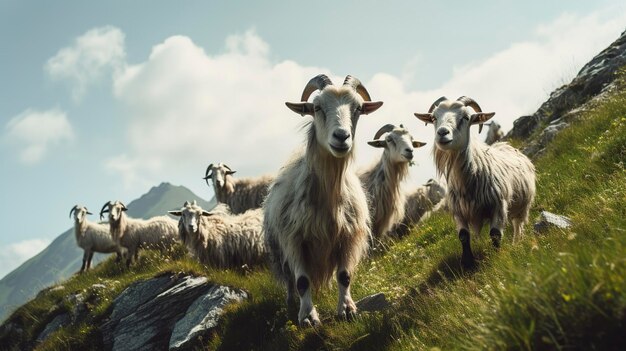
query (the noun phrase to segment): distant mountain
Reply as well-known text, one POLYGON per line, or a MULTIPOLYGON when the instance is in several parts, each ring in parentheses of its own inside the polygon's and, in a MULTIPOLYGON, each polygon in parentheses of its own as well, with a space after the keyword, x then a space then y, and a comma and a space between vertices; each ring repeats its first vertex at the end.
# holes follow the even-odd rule
MULTIPOLYGON (((82 250, 76 246, 73 230, 71 227, 59 236, 44 250, 24 263, 0 280, 0 321, 4 320, 13 309, 21 305, 36 295, 41 289, 59 281, 64 280, 79 270, 82 262, 82 250)), ((137 218, 148 218, 164 214, 169 210, 181 207, 184 202, 195 200, 205 209, 212 209, 216 203, 215 199, 207 201, 199 197, 183 186, 177 186, 167 183, 161 183, 160 185, 152 188, 144 195, 128 204, 128 215, 137 218)), ((105 259, 107 255, 95 254, 94 259, 94 265, 105 259)))

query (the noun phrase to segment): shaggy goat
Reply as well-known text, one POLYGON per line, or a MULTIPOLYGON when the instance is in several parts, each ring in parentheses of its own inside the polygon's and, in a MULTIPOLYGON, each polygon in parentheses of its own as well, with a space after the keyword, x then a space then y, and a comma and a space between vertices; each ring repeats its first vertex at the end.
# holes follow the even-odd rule
POLYGON ((109 232, 109 228, 106 224, 94 223, 87 220, 86 216, 91 214, 86 207, 75 205, 70 211, 69 216, 71 219, 74 214, 74 229, 77 246, 84 250, 82 264, 80 272, 90 269, 94 252, 105 253, 111 253, 116 252, 118 261, 121 256, 121 251, 118 245, 113 241, 109 232))
POLYGON ((181 217, 178 224, 179 237, 192 254, 203 264, 209 264, 221 268, 230 268, 248 265, 263 264, 266 260, 267 252, 262 232, 263 213, 261 209, 250 210, 238 215, 230 215, 223 212, 205 211, 194 202, 192 203, 186 202, 180 210, 168 212, 173 215, 181 217))
POLYGON ((437 204, 441 202, 446 192, 445 188, 434 179, 429 179, 427 183, 410 192, 406 195, 405 212, 403 219, 396 226, 394 231, 397 236, 404 236, 412 226, 427 218, 430 213, 435 210, 437 204))
POLYGON ((372 146, 385 149, 379 161, 359 175, 360 180, 365 188, 369 198, 369 208, 373 240, 380 239, 386 235, 393 225, 401 220, 405 213, 405 196, 400 187, 401 183, 407 175, 409 164, 413 158, 413 150, 426 144, 414 140, 410 133, 401 125, 397 127, 391 124, 387 124, 377 131, 373 140, 367 143, 372 146), (384 139, 379 139, 383 134, 387 134, 384 139))
POLYGON ((286 103, 287 107, 301 115, 310 115, 314 118, 308 126, 306 149, 299 152, 282 168, 271 188, 264 204, 264 229, 270 253, 272 267, 279 278, 286 284, 288 306, 295 304, 294 293, 296 288, 300 297, 298 320, 301 324, 320 324, 319 318, 312 301, 312 290, 327 284, 335 271, 339 290, 337 313, 343 317, 351 317, 357 310, 350 293, 351 276, 356 266, 367 250, 370 233, 367 200, 363 187, 351 165, 354 155, 353 141, 359 115, 372 113, 381 106, 383 102, 372 102, 367 91, 358 79, 347 76, 342 86, 334 86, 329 78, 324 75, 318 75, 310 80, 304 89, 300 103, 286 103), (307 100, 315 90, 321 91, 310 104, 307 100))
POLYGON ((108 212, 110 231, 111 236, 117 245, 127 250, 126 265, 130 266, 133 260, 138 260, 139 248, 150 248, 167 249, 173 246, 178 235, 177 225, 176 221, 166 216, 160 216, 151 218, 147 220, 131 218, 126 215, 127 208, 122 202, 118 201, 113 202, 109 201, 102 208, 100 212, 101 219, 103 214, 108 212))
POLYGON ((490 224, 490 236, 494 247, 499 248, 504 227, 510 218, 513 224, 513 242, 522 234, 523 225, 528 221, 528 214, 535 195, 535 168, 527 157, 506 143, 497 143, 492 146, 470 139, 470 126, 478 123, 480 127, 496 113, 484 113, 473 99, 466 97, 461 97, 455 101, 442 97, 434 102, 426 114, 415 113, 416 117, 425 122, 434 124, 435 138, 434 158, 437 171, 445 176, 448 186, 446 198, 447 204, 455 220, 463 250, 462 255, 462 264, 467 267, 472 266, 475 262, 470 243, 470 227, 476 236, 485 222, 490 224))
POLYGON ((211 179, 213 183, 213 188, 218 202, 228 204, 233 214, 239 214, 251 209, 260 208, 268 192, 268 188, 274 178, 271 176, 264 176, 257 178, 248 178, 236 179, 231 175, 237 172, 232 170, 227 164, 219 163, 215 165, 211 164, 207 167, 204 179, 209 186, 208 180, 211 179))
POLYGON ((489 126, 487 137, 486 136, 485 142, 487 145, 491 145, 497 142, 503 138, 504 134, 499 123, 492 121, 488 123, 485 123, 485 125, 489 126))

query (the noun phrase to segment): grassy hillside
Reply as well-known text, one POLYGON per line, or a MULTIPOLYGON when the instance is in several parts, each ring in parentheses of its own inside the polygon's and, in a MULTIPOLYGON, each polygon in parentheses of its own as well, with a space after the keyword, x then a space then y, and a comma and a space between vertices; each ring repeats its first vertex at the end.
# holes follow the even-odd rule
MULTIPOLYGON (((357 299, 375 292, 385 292, 393 302, 393 308, 383 313, 363 313, 353 322, 336 321, 333 317, 337 293, 335 286, 314 297, 324 325, 317 329, 295 327, 287 318, 283 292, 264 268, 248 273, 214 270, 195 263, 178 251, 167 261, 150 252, 132 271, 122 272, 111 260, 87 274, 69 280, 64 291, 48 291, 18 310, 9 320, 24 326, 29 334, 35 336, 54 315, 48 311, 69 292, 81 290, 99 281, 119 281, 93 304, 93 323, 60 330, 38 348, 43 350, 73 347, 98 347, 99 332, 94 325, 107 316, 112 298, 133 281, 165 271, 184 271, 204 275, 217 282, 244 288, 252 293, 252 300, 229 309, 215 336, 205 345, 206 349, 228 350, 233 349, 357 349, 361 350, 458 349, 480 350, 489 349, 617 349, 626 344, 626 154, 626 85, 622 77, 615 93, 584 113, 553 141, 544 155, 535 162, 538 173, 538 195, 532 214, 533 220, 542 209, 570 216, 575 224, 570 230, 552 230, 539 236, 526 227, 525 239, 512 245, 508 229, 501 249, 497 252, 492 249, 487 234, 475 240, 475 253, 479 259, 478 270, 465 272, 459 266, 461 249, 449 214, 437 213, 385 253, 362 262, 354 279, 353 295, 357 299)), ((17 340, 1 340, 6 346, 17 340)))

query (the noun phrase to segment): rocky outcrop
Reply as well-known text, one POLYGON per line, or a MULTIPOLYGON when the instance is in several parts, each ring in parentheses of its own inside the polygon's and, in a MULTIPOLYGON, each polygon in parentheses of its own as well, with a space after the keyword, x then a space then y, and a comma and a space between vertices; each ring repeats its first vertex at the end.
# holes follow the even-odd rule
MULTIPOLYGON (((584 66, 572 82, 557 89, 551 93, 549 99, 541 105, 539 109, 532 115, 519 117, 514 123, 514 125, 504 139, 514 138, 519 139, 526 139, 543 126, 548 126, 541 133, 543 139, 551 139, 567 125, 560 125, 559 129, 554 127, 553 121, 566 117, 571 110, 584 104, 611 88, 611 84, 615 79, 617 70, 626 65, 626 30, 619 38, 584 66)), ((522 151, 531 157, 545 147, 545 143, 531 146, 526 148, 522 151)))
POLYGON ((545 210, 540 213, 540 220, 534 224, 534 230, 538 233, 542 233, 546 231, 550 228, 566 229, 572 226, 572 222, 570 218, 560 215, 554 214, 545 210))
POLYGON ((101 327, 105 348, 115 350, 190 349, 200 337, 205 336, 217 325, 223 311, 223 307, 229 303, 242 301, 248 298, 247 293, 241 290, 212 284, 204 277, 182 276, 172 274, 134 283, 115 299, 110 317, 101 327))

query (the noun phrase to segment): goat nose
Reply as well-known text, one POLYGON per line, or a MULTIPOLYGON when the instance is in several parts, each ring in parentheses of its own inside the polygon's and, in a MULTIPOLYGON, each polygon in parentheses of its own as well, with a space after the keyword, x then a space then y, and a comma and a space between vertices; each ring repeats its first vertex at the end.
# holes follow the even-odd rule
POLYGON ((333 137, 342 142, 343 142, 350 137, 350 132, 346 131, 348 130, 341 129, 339 129, 333 132, 333 137))
POLYGON ((405 152, 409 153, 413 153, 413 149, 409 148, 405 148, 405 152))
POLYGON ((450 133, 450 131, 446 128, 440 128, 437 132, 438 135, 443 136, 444 136, 450 133))

